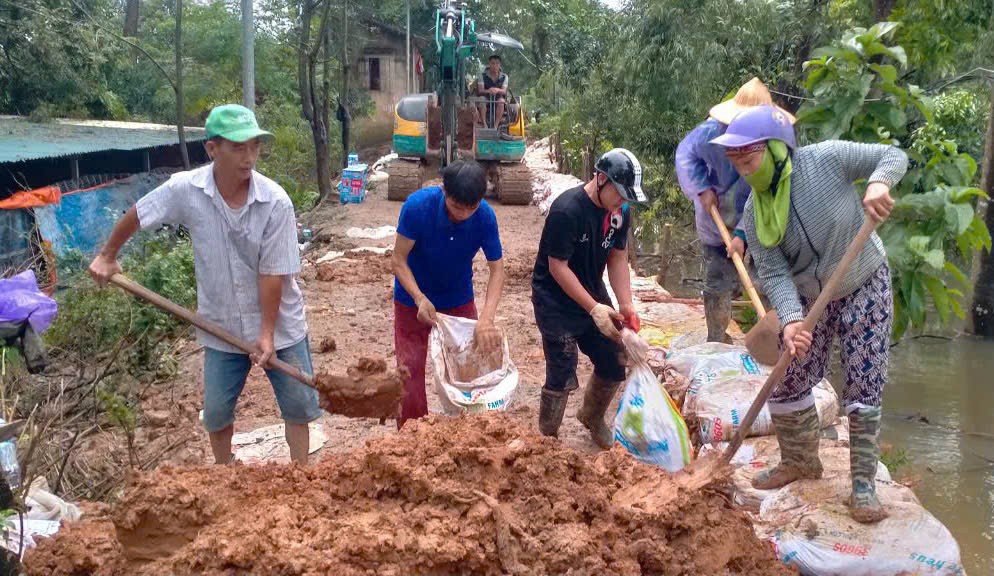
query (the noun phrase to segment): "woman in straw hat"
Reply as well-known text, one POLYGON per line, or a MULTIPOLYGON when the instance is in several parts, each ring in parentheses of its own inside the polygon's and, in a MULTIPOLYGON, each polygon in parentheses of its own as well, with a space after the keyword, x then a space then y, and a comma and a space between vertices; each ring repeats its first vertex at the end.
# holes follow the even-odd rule
MULTIPOLYGON (((726 332, 731 316, 732 295, 740 285, 731 258, 733 251, 743 256, 746 248, 744 228, 741 221, 744 207, 751 188, 737 173, 721 147, 713 145, 710 141, 724 134, 727 126, 737 114, 750 107, 773 104, 770 92, 758 78, 753 78, 739 89, 734 97, 713 107, 707 119, 688 134, 679 145, 676 152, 676 173, 683 192, 694 203, 696 227, 702 246, 702 252, 706 270, 705 284, 703 292, 709 341, 730 342, 730 338, 726 332), (727 227, 735 229, 731 250, 726 250, 720 233, 710 213, 713 206, 717 207, 727 227)), ((795 118, 785 111, 792 124, 795 118)))

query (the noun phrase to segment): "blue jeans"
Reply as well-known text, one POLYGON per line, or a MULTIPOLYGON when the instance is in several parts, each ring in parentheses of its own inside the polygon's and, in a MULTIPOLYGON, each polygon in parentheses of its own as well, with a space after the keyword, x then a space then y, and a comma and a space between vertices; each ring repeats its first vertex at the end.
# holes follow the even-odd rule
MULTIPOLYGON (((236 403, 244 387, 251 365, 249 355, 242 353, 231 353, 205 347, 204 380, 204 408, 203 423, 208 432, 217 432, 226 428, 234 423, 236 403)), ((322 412, 319 406, 317 391, 276 370, 266 369, 266 373, 271 383, 284 421, 293 424, 306 424, 319 418, 322 412)), ((309 342, 306 337, 298 343, 277 351, 276 356, 281 360, 298 368, 309 375, 313 374, 309 342)))

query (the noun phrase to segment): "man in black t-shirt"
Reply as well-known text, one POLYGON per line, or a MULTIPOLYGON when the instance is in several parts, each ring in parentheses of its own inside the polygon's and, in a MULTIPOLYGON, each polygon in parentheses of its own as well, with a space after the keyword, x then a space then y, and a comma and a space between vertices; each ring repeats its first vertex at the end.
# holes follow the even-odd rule
POLYGON ((543 341, 546 364, 546 380, 541 395, 539 428, 546 436, 557 436, 570 392, 577 389, 576 368, 578 359, 577 348, 589 357, 594 366, 594 373, 587 384, 582 406, 577 416, 600 447, 610 448, 613 437, 611 430, 604 422, 604 414, 618 385, 626 378, 618 322, 638 331, 639 320, 633 308, 627 254, 627 236, 631 218, 628 203, 647 201, 641 187, 642 173, 640 163, 630 151, 618 148, 605 153, 596 163, 594 178, 584 185, 565 192, 553 202, 544 226, 532 281, 534 312, 543 341), (606 267, 621 312, 614 310, 602 278, 606 267))

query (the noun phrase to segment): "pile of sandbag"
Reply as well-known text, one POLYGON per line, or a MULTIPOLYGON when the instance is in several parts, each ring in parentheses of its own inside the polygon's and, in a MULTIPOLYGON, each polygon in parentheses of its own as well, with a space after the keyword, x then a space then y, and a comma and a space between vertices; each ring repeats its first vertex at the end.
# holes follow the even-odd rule
MULTIPOLYGON (((829 382, 823 380, 813 391, 822 429, 819 454, 824 470, 822 479, 798 481, 776 490, 756 490, 750 483, 757 473, 779 462, 779 449, 767 407, 763 409, 731 464, 735 467, 728 490, 734 503, 752 515, 757 534, 771 542, 782 562, 798 568, 803 575, 824 575, 887 576, 906 574, 938 576, 963 574, 958 545, 947 529, 921 505, 910 488, 893 482, 887 468, 879 462, 876 478, 878 496, 890 516, 878 524, 864 525, 851 520, 846 503, 851 490, 848 424, 846 417, 841 418, 837 395, 829 382)), ((770 367, 757 363, 744 347, 710 343, 668 352, 662 372, 674 371, 682 377, 663 379, 672 396, 682 398, 681 411, 703 453, 710 450, 724 450, 769 373, 770 367)))
MULTIPOLYGON (((770 367, 759 364, 744 347, 712 342, 672 351, 666 361, 690 381, 682 407, 683 417, 699 431, 700 444, 711 444, 729 440, 734 434, 740 421, 759 392, 770 372, 770 367)), ((823 428, 835 423, 840 413, 837 396, 829 381, 823 380, 813 390, 820 423, 823 428)), ((768 409, 765 405, 746 436, 763 436, 774 434, 772 420, 768 409)))
POLYGON ((545 138, 529 145, 523 160, 524 164, 529 168, 531 175, 534 203, 538 205, 541 213, 546 214, 554 200, 565 191, 583 184, 583 181, 569 174, 558 173, 557 168, 553 160, 553 155, 549 138, 545 138))

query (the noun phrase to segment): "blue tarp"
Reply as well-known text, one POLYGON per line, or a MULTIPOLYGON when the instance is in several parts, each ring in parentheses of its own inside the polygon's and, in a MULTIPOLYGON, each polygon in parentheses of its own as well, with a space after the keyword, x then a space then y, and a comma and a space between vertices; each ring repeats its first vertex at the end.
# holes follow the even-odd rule
POLYGON ((104 243, 119 218, 140 198, 168 179, 169 175, 158 173, 144 173, 134 175, 123 180, 111 182, 91 190, 63 195, 60 204, 56 206, 50 205, 35 209, 35 215, 44 238, 52 242, 54 252, 60 257, 65 256, 70 250, 79 250, 86 256, 93 256, 104 243))

